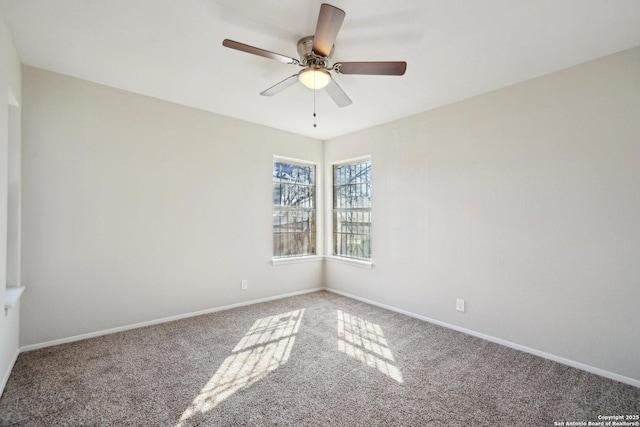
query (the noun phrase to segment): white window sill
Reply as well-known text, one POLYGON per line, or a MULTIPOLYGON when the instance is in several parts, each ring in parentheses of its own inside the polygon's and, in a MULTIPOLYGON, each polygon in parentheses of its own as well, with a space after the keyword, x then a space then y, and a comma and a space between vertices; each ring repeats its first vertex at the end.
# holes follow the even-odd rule
POLYGON ((5 311, 5 315, 8 311, 8 310, 15 306, 19 300, 19 299, 25 289, 24 285, 20 287, 10 287, 6 288, 5 299, 5 306, 4 304, 5 311))
POLYGON ((355 259, 335 256, 326 256, 325 259, 330 262, 350 265, 368 269, 373 269, 373 262, 369 261, 355 259))
POLYGON ((367 269, 373 269, 373 263, 370 261, 361 260, 349 258, 334 256, 333 255, 329 256, 313 255, 315 256, 298 256, 290 257, 272 258, 270 263, 274 266, 323 261, 326 260, 330 262, 349 265, 367 269))
POLYGON ((291 257, 271 258, 271 265, 276 266, 292 264, 323 261, 324 257, 319 255, 314 255, 312 256, 297 256, 291 257))

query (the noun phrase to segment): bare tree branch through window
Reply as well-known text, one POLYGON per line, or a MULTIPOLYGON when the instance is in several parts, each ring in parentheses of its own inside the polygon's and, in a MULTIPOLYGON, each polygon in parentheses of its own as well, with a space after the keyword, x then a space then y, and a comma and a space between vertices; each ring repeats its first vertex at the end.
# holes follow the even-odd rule
POLYGON ((315 179, 316 172, 314 165, 304 165, 289 162, 273 161, 273 257, 282 257, 316 255, 316 217, 315 194, 316 190, 315 179))
POLYGON ((333 197, 333 251, 335 255, 350 258, 367 260, 371 259, 371 163, 369 159, 361 162, 337 165, 333 169, 334 186, 333 197))

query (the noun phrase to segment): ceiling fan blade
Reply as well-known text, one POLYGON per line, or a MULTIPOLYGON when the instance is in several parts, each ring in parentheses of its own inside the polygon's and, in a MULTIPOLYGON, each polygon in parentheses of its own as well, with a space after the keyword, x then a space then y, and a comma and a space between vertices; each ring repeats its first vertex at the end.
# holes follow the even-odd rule
POLYGON ((298 82, 298 74, 294 74, 266 90, 260 93, 260 95, 265 96, 273 96, 298 82))
POLYGON ((339 30, 345 17, 345 11, 328 4, 322 4, 320 10, 313 41, 312 49, 315 54, 325 57, 329 57, 339 30))
POLYGON ((300 65, 299 61, 293 58, 289 57, 262 49, 228 39, 224 39, 223 42, 223 46, 234 49, 244 52, 260 56, 282 62, 287 64, 300 65))
POLYGON ((325 90, 337 105, 341 108, 345 107, 353 103, 352 101, 342 89, 336 82, 333 78, 330 83, 325 87, 325 90))
POLYGON ((396 75, 400 76, 405 74, 407 64, 403 61, 397 62, 350 62, 336 63, 334 66, 334 70, 342 74, 378 75, 396 75))

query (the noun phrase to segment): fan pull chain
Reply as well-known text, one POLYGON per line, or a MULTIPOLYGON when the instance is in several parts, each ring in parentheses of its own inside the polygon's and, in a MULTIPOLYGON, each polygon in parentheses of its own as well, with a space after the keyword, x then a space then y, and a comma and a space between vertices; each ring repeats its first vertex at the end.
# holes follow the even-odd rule
POLYGON ((314 128, 317 127, 316 118, 316 91, 315 89, 313 90, 314 94, 314 110, 313 115, 314 121, 313 126, 314 128))
POLYGON ((316 118, 316 92, 315 85, 316 87, 315 80, 316 75, 314 72, 314 80, 313 99, 313 116, 314 120, 313 127, 315 128, 317 127, 316 118))

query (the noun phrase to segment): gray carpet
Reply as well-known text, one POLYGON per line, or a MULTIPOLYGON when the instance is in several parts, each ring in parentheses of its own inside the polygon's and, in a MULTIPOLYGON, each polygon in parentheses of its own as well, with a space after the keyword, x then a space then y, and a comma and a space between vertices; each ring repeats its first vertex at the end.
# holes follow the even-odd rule
POLYGON ((640 406, 639 389, 328 292, 318 292, 33 351, 20 354, 0 402, 0 424, 4 426, 236 426, 249 425, 424 426, 494 426, 499 425, 554 426, 554 422, 597 421, 599 415, 639 414, 640 406))

